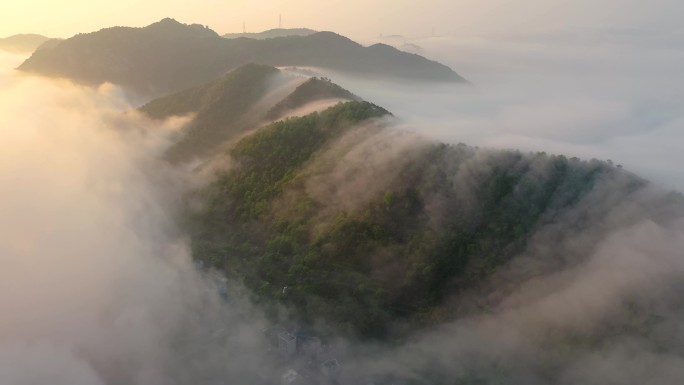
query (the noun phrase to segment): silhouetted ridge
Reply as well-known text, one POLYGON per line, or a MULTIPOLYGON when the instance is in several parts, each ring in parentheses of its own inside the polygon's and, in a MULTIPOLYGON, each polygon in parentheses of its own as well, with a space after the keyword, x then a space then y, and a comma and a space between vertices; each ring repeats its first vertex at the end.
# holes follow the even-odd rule
POLYGON ((173 161, 184 161, 208 155, 225 141, 230 139, 245 130, 253 128, 262 116, 252 109, 277 81, 276 76, 280 71, 272 67, 253 64, 247 64, 208 84, 183 91, 152 101, 139 109, 144 113, 154 118, 164 118, 175 115, 195 114, 193 121, 187 129, 184 138, 168 150, 168 158, 173 161))
POLYGON ((212 30, 197 24, 186 25, 171 19, 165 19, 143 28, 114 27, 87 34, 79 34, 58 44, 36 52, 20 66, 20 70, 58 77, 64 77, 88 84, 111 82, 132 88, 146 95, 157 96, 205 83, 220 76, 226 72, 250 62, 274 66, 291 66, 318 67, 361 76, 388 79, 449 82, 464 82, 464 79, 447 67, 419 56, 391 49, 366 48, 349 39, 331 32, 320 32, 305 36, 288 36, 260 40, 243 38, 231 39, 222 38, 212 30))
POLYGON ((172 34, 193 33, 199 36, 212 37, 218 37, 219 35, 214 31, 200 24, 188 24, 190 25, 183 24, 171 18, 165 18, 160 21, 143 28, 143 29, 157 33, 170 33, 172 34))
POLYGON ((200 84, 218 76, 224 72, 221 65, 207 59, 207 53, 219 50, 222 39, 214 32, 205 28, 199 28, 179 23, 172 19, 165 19, 144 28, 114 27, 87 34, 79 34, 52 47, 38 50, 18 68, 21 70, 40 73, 51 76, 64 77, 90 84, 97 84, 107 81, 130 87, 146 94, 162 94, 200 84), (207 74, 215 75, 207 79, 207 74))
POLYGON ((9 52, 22 53, 34 52, 37 48, 50 39, 44 36, 36 34, 18 34, 4 38, 0 38, 0 50, 4 50, 9 52))
MULTIPOLYGON (((221 270, 251 289, 257 302, 276 313, 280 305, 295 311, 289 317, 302 326, 328 325, 336 333, 347 333, 365 338, 392 339, 424 327, 437 325, 451 317, 468 316, 472 304, 458 302, 459 296, 480 289, 485 304, 491 293, 484 283, 515 258, 524 254, 538 232, 544 229, 560 244, 601 219, 620 202, 628 202, 649 186, 647 182, 605 162, 514 151, 486 151, 463 145, 450 145, 417 141, 402 151, 393 151, 403 140, 373 118, 388 115, 387 111, 366 102, 347 102, 318 113, 277 122, 241 139, 229 151, 232 167, 221 174, 202 194, 205 205, 195 214, 192 243, 194 257, 221 270)), ((663 195, 648 202, 654 222, 682 214, 682 199, 663 195)), ((622 218, 626 227, 643 219, 638 215, 622 218)), ((604 236, 585 240, 588 250, 604 236)), ((558 258, 552 249, 544 258, 558 258)))
POLYGON ((294 28, 292 29, 279 28, 275 29, 272 29, 261 32, 255 33, 230 33, 222 35, 225 38, 232 39, 239 38, 262 39, 275 38, 279 37, 294 36, 304 36, 312 34, 318 32, 313 30, 305 28, 294 28))

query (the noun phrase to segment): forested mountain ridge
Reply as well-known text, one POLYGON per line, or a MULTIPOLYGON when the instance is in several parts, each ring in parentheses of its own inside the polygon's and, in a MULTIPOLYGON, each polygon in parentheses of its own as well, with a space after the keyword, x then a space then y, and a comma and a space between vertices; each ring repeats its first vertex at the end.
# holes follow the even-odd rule
MULTIPOLYGON (((484 149, 435 143, 392 127, 394 119, 389 112, 364 100, 326 79, 301 77, 267 66, 249 63, 212 82, 155 100, 142 107, 140 111, 155 119, 194 114, 185 133, 166 155, 174 163, 192 160, 221 163, 204 188, 193 195, 189 222, 194 257, 208 266, 214 266, 250 290, 254 301, 269 311, 275 322, 285 320, 316 328, 321 335, 342 335, 384 340, 398 338, 495 305, 503 289, 495 277, 525 255, 538 253, 537 239, 543 234, 561 247, 586 229, 592 229, 581 252, 575 250, 564 256, 588 253, 609 229, 602 218, 651 188, 650 183, 606 162, 535 153, 484 149), (330 99, 347 101, 303 116, 281 117, 306 105, 330 99)), ((682 214, 682 196, 662 194, 639 204, 642 209, 621 219, 621 226, 628 226, 647 216, 658 224, 682 214)), ((543 263, 556 264, 552 250, 544 248, 543 263)))
POLYGON ((326 79, 295 76, 272 67, 254 64, 247 64, 232 71, 217 80, 151 101, 138 110, 154 119, 163 119, 172 116, 193 115, 192 120, 185 129, 181 140, 177 141, 167 152, 167 158, 175 163, 210 157, 221 145, 247 131, 255 129, 263 122, 271 121, 317 101, 328 100, 360 100, 357 96, 326 79))
POLYGON ((199 25, 185 25, 171 19, 166 19, 143 28, 114 27, 87 34, 80 34, 35 53, 20 66, 19 70, 58 77, 64 77, 88 84, 110 82, 131 88, 145 95, 157 96, 202 84, 223 75, 227 71, 248 63, 255 63, 274 66, 294 66, 319 67, 334 71, 375 78, 449 82, 465 82, 462 78, 448 67, 420 56, 399 51, 393 48, 365 47, 339 35, 329 32, 320 32, 305 36, 288 36, 261 40, 253 39, 225 39, 206 27, 199 25))
MULTIPOLYGON (((193 117, 166 157, 173 162, 200 161, 182 170, 195 174, 194 190, 186 196, 184 221, 198 269, 215 269, 227 277, 230 286, 221 293, 228 302, 247 300, 265 313, 270 325, 284 328, 305 340, 312 335, 332 348, 340 339, 352 345, 335 353, 344 366, 339 383, 407 384, 419 377, 426 383, 442 383, 445 379, 467 384, 496 383, 562 383, 564 366, 580 365, 602 345, 620 350, 624 340, 635 341, 668 355, 679 351, 678 340, 669 338, 670 322, 681 315, 680 296, 661 298, 662 290, 680 290, 680 283, 650 278, 675 267, 668 260, 677 226, 684 226, 684 200, 680 194, 666 191, 610 162, 512 150, 483 149, 462 144, 440 144, 408 131, 399 118, 324 78, 301 77, 301 71, 282 70, 249 63, 214 81, 148 103, 140 111, 157 120, 185 114, 193 117), (364 364, 388 359, 388 368, 364 364)), ((297 355, 282 363, 282 370, 307 355, 297 355)))
MULTIPOLYGON (((474 312, 492 298, 486 283, 501 269, 526 252, 541 231, 565 220, 568 227, 553 234, 561 241, 578 229, 600 223, 600 212, 640 194, 650 184, 606 162, 511 151, 480 150, 464 145, 435 144, 392 129, 385 119, 389 113, 369 103, 351 101, 314 114, 273 123, 240 140, 228 151, 234 163, 201 193, 202 209, 193 215, 193 255, 248 287, 257 301, 277 319, 280 305, 291 310, 290 317, 300 324, 319 327, 319 332, 375 339, 391 339, 474 312), (464 301, 454 309, 452 300, 478 290, 485 292, 475 303, 464 301), (583 207, 592 202, 602 209, 583 207)), ((648 203, 656 222, 682 211, 682 197, 665 195, 648 203)), ((643 218, 625 218, 623 226, 643 218)))

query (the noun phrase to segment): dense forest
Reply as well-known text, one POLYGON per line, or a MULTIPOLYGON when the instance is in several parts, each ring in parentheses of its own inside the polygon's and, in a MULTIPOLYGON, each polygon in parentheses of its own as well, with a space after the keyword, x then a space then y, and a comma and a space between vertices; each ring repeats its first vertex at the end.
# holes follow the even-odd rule
MULTIPOLYGON (((456 315, 441 306, 445 299, 477 286, 524 249, 533 233, 582 200, 600 180, 626 173, 611 164, 594 160, 588 162, 540 153, 526 154, 516 151, 482 151, 462 144, 450 145, 421 142, 412 148, 409 162, 404 154, 360 165, 371 170, 379 162, 386 162, 384 173, 393 175, 388 179, 379 176, 361 189, 374 191, 367 200, 355 205, 336 204, 312 189, 323 174, 330 173, 344 161, 342 153, 334 155, 335 142, 343 141, 345 135, 376 136, 389 131, 378 118, 389 113, 367 102, 348 102, 319 113, 277 122, 239 141, 229 152, 237 165, 222 174, 201 193, 205 205, 194 217, 193 253, 196 257, 224 271, 253 291, 256 300, 275 314, 279 304, 295 311, 287 316, 309 326, 323 319, 331 332, 377 339, 393 338, 420 327, 438 324, 456 315)), ((625 195, 644 187, 646 181, 626 175, 625 195)), ((351 181, 342 178, 327 187, 330 192, 351 181)), ((355 200, 354 193, 341 199, 355 200)))
MULTIPOLYGON (((339 383, 439 383, 446 378, 465 384, 498 383, 526 383, 529 378, 556 384, 563 374, 557 367, 579 362, 598 345, 613 349, 624 339, 636 339, 665 352, 677 351, 677 342, 666 337, 669 316, 655 316, 679 309, 679 300, 666 300, 659 311, 652 310, 650 285, 623 291, 619 280, 632 269, 633 255, 623 259, 621 247, 632 240, 621 235, 633 228, 673 228, 684 215, 683 195, 662 190, 610 161, 587 160, 543 153, 490 149, 434 142, 396 126, 401 119, 324 78, 309 78, 272 67, 249 64, 212 82, 152 101, 139 110, 155 120, 183 114, 192 117, 166 157, 177 165, 189 164, 199 186, 187 196, 185 220, 196 265, 228 278, 220 293, 229 304, 253 303, 273 330, 286 330, 297 336, 297 354, 283 361, 275 359, 277 377, 290 366, 313 374, 308 383, 323 371, 307 369, 306 340, 312 336, 345 366, 339 383), (571 314, 585 314, 590 327, 581 330, 584 320, 564 323, 565 290, 589 290, 588 298, 610 296, 617 305, 610 308, 570 305, 571 314), (545 279, 554 282, 550 292, 529 289, 545 279), (606 268, 604 250, 614 253, 606 268), (386 368, 368 364, 388 359, 386 368), (497 353, 512 342, 509 352, 497 353)), ((657 268, 663 261, 646 262, 653 251, 647 251, 637 269, 657 268)))

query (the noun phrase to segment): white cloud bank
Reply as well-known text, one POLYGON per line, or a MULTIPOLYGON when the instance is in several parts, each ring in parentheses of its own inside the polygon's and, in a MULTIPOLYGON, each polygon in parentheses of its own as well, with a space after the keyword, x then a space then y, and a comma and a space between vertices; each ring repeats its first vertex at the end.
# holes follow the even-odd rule
MULTIPOLYGON (((241 361, 242 357, 257 347, 258 319, 250 316, 250 322, 238 321, 237 305, 222 305, 212 281, 197 273, 190 260, 188 248, 174 223, 186 178, 157 159, 156 155, 166 146, 168 134, 175 129, 172 122, 160 127, 127 110, 131 108, 116 87, 105 85, 93 90, 63 82, 20 76, 10 71, 0 72, 0 192, 0 370, 1 385, 55 384, 60 385, 136 384, 155 385, 194 383, 200 379, 208 383, 244 372, 257 373, 255 360, 241 361)), ((2 58, 2 64, 12 64, 16 58, 2 58)))
POLYGON ((412 43, 422 48, 422 54, 446 64, 474 83, 474 88, 428 87, 413 85, 396 86, 392 89, 359 83, 346 84, 352 91, 387 108, 406 121, 407 128, 443 141, 498 148, 514 148, 526 151, 541 151, 586 159, 609 159, 668 188, 684 189, 684 174, 678 166, 684 162, 684 79, 680 74, 684 64, 684 35, 673 29, 575 28, 542 33, 492 34, 471 37, 450 35, 392 41, 387 39, 388 44, 412 43))

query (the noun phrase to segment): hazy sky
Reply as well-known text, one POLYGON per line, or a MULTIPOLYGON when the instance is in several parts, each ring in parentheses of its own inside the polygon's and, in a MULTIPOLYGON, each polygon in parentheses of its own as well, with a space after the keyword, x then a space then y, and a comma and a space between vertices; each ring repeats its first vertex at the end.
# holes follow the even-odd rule
POLYGON ((248 31, 257 31, 277 27, 281 13, 285 27, 308 27, 321 30, 332 30, 354 37, 394 34, 413 36, 452 33, 463 35, 487 33, 519 33, 588 28, 643 29, 677 28, 678 17, 684 9, 681 1, 673 0, 514 0, 344 0, 262 0, 258 1, 236 0, 106 0, 3 0, 0 4, 0 36, 31 32, 45 34, 54 37, 67 37, 80 32, 88 32, 115 25, 144 26, 165 17, 172 17, 182 22, 205 24, 220 33, 241 31, 244 21, 248 31))

